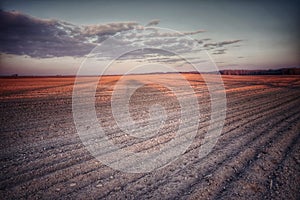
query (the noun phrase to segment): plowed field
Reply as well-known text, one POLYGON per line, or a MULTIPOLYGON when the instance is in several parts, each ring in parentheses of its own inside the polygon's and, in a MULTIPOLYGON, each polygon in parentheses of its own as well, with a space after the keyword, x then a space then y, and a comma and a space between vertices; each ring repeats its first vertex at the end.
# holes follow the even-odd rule
MULTIPOLYGON (((178 199, 300 199, 300 76, 222 76, 226 90, 227 106, 225 123, 217 143, 207 156, 199 159, 199 148, 210 121, 210 97, 203 79, 198 74, 184 74, 185 78, 189 81, 197 96, 200 110, 198 132, 191 146, 178 158, 165 167, 146 173, 126 173, 112 169, 94 158, 84 146, 77 133, 72 114, 72 94, 74 77, 7 78, 0 78, 0 199, 178 199)), ((145 151, 158 148, 166 142, 171 140, 179 126, 180 105, 171 90, 157 84, 148 84, 136 90, 130 101, 130 112, 133 119, 139 122, 141 126, 146 126, 150 118, 149 107, 158 103, 165 108, 167 118, 157 135, 147 138, 135 138, 123 133, 117 126, 111 111, 111 97, 114 85, 120 77, 116 76, 105 76, 101 80, 96 92, 96 110, 99 121, 107 136, 115 143, 134 152, 145 151)), ((150 77, 168 80, 172 79, 172 73, 163 75, 134 75, 131 79, 142 81, 150 77)), ((82 77, 82 87, 88 87, 89 82, 94 77, 82 77)), ((185 94, 187 101, 192 94, 185 94)), ((179 88, 181 82, 174 82, 179 88)))

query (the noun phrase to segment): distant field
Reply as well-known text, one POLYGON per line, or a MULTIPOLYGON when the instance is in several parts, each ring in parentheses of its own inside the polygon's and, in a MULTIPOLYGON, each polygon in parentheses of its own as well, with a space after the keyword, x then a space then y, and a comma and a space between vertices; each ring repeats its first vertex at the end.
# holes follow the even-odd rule
MULTIPOLYGON (((147 173, 131 174, 116 171, 102 164, 93 157, 82 143, 76 131, 72 113, 72 94, 74 77, 0 78, 0 194, 0 199, 18 199, 22 198, 35 199, 43 198, 58 199, 64 198, 73 199, 227 199, 300 199, 300 76, 237 76, 223 75, 227 99, 227 115, 222 134, 213 150, 204 158, 198 159, 198 152, 210 118, 210 97, 204 81, 199 74, 183 74, 194 90, 198 100, 201 114, 197 136, 188 150, 175 161, 164 168, 147 173)), ((130 102, 130 111, 133 119, 146 122, 149 118, 148 107, 158 102, 166 109, 168 118, 157 136, 150 139, 139 140, 128 136, 120 131, 112 115, 110 100, 115 83, 119 80, 120 76, 107 76, 102 78, 96 93, 96 109, 99 122, 112 141, 133 151, 143 151, 158 147, 171 139, 178 128, 180 107, 173 92, 160 85, 149 84, 137 90, 130 102)), ((148 78, 168 80, 172 79, 172 73, 163 75, 136 75, 131 78, 142 82, 148 78)), ((88 87, 90 82, 95 77, 82 77, 82 87, 88 87)), ((180 87, 181 83, 175 81, 173 85, 180 87)), ((186 93, 187 100, 192 94, 186 93)))

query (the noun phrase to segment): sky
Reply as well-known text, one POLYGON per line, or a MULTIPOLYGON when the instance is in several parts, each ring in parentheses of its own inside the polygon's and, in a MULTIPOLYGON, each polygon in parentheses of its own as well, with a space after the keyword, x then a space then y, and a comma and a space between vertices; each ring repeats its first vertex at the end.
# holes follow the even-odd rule
MULTIPOLYGON (((75 75, 80 66, 89 65, 86 74, 98 74, 98 68, 105 68, 109 60, 113 62, 104 73, 111 74, 118 74, 125 73, 139 65, 150 63, 159 63, 171 66, 179 71, 195 71, 191 64, 200 66, 200 71, 213 71, 217 68, 210 66, 215 65, 219 69, 271 69, 300 66, 299 25, 299 1, 237 1, 232 0, 210 1, 206 0, 190 1, 97 1, 39 1, 35 0, 19 1, 12 0, 8 1, 0 1, 1 12, 0 17, 1 22, 0 45, 0 75, 9 75, 13 74, 26 75, 75 75)), ((159 69, 155 68, 146 71, 153 72, 159 69)))

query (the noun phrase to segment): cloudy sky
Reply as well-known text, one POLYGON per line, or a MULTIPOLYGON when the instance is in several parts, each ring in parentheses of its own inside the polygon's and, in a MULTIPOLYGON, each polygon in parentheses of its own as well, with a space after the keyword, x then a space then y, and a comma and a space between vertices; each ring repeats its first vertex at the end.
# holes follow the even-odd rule
POLYGON ((215 63, 219 69, 265 69, 300 66, 299 53, 299 3, 295 1, 237 1, 162 1, 64 1, 39 1, 35 0, 19 1, 1 1, 0 24, 1 28, 0 37, 1 43, 0 48, 1 54, 0 75, 18 74, 23 75, 74 75, 87 56, 94 55, 94 61, 89 72, 93 74, 97 73, 95 68, 104 66, 108 60, 115 60, 107 72, 110 75, 124 73, 137 65, 151 63, 159 63, 171 66, 180 71, 195 71, 185 62, 187 57, 193 64, 205 66, 204 71, 215 70, 210 68, 211 62, 206 62, 208 59, 215 63), (131 50, 125 54, 125 50, 131 50))

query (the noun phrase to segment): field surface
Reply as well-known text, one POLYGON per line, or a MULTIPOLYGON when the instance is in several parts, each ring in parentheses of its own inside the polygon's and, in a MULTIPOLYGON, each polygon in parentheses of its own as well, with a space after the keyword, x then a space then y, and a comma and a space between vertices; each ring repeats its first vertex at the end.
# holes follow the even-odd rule
MULTIPOLYGON (((300 199, 300 76, 222 76, 226 92, 227 101, 226 120, 219 139, 210 153, 203 158, 199 158, 199 148, 209 125, 210 115, 210 97, 203 79, 198 74, 184 74, 196 94, 184 92, 187 102, 192 94, 198 98, 200 112, 196 138, 185 153, 165 167, 146 173, 126 173, 115 170, 103 164, 92 156, 80 139, 74 123, 72 111, 72 94, 74 77, 9 78, 0 78, 0 199, 178 199, 300 199)), ((180 105, 171 90, 158 84, 147 84, 137 90, 131 97, 129 109, 132 119, 138 122, 140 126, 152 127, 148 108, 158 103, 165 108, 166 118, 157 135, 147 138, 135 138, 121 131, 114 120, 111 109, 111 97, 116 83, 120 77, 116 76, 107 76, 102 78, 97 88, 95 108, 98 119, 106 134, 115 144, 133 152, 149 151, 159 148, 174 137, 180 123, 180 105)), ((164 75, 132 75, 132 80, 142 82, 148 79, 162 79, 180 87, 181 82, 172 80, 172 74, 164 75)), ((95 77, 81 77, 81 87, 88 87, 90 82, 95 77)))

